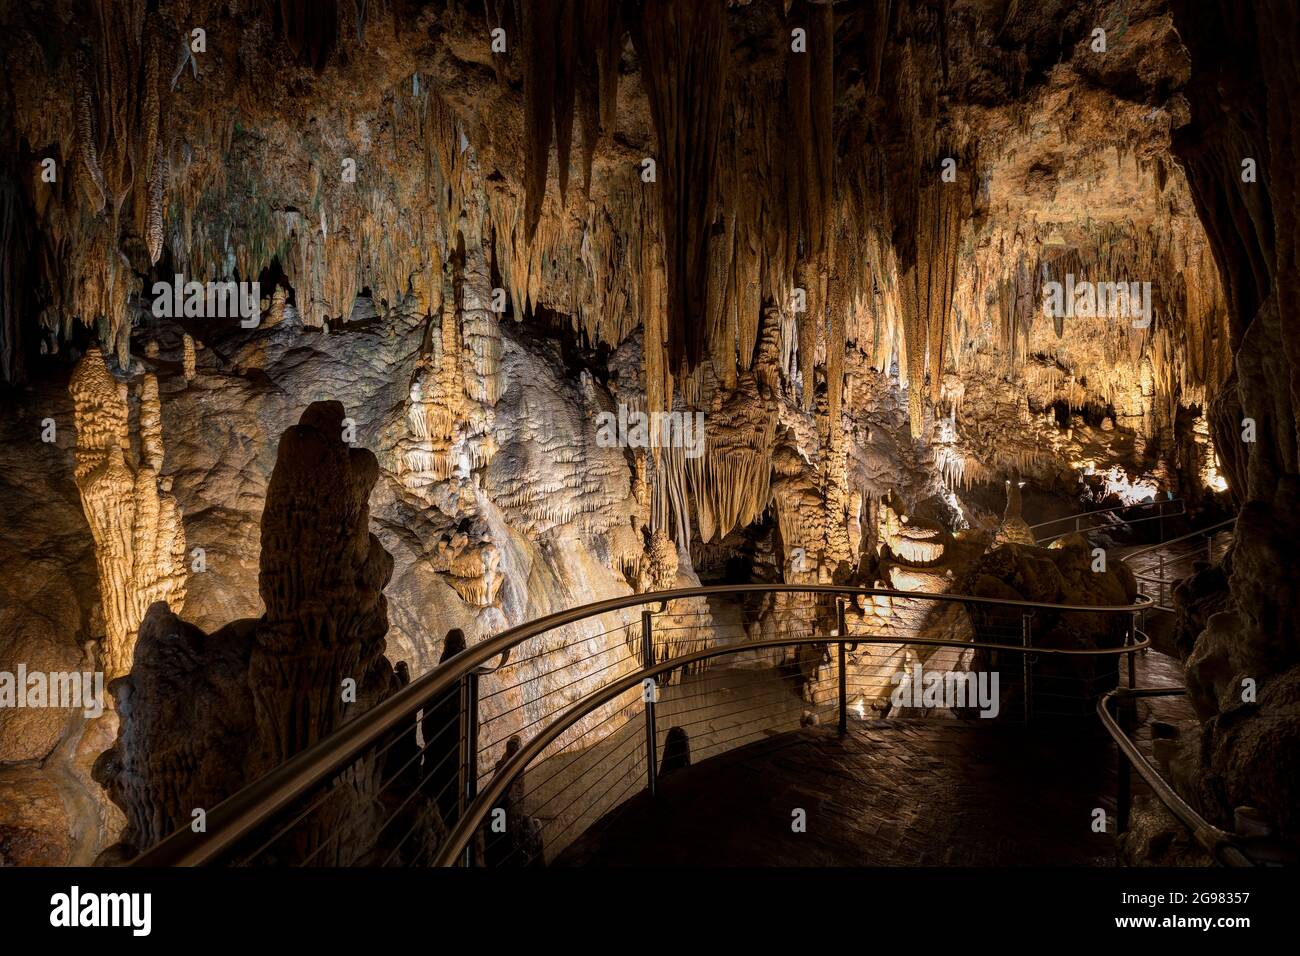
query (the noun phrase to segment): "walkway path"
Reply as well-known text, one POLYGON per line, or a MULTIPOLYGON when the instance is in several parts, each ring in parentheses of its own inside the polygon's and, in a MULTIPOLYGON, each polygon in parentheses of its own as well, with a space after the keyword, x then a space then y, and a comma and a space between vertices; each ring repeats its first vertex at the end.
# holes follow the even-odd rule
POLYGON ((775 736, 662 778, 657 800, 643 793, 627 801, 561 854, 556 865, 885 865, 1110 865, 1114 863, 1111 837, 1091 830, 1092 809, 1101 806, 1113 815, 1114 750, 1094 732, 1067 738, 963 721, 918 719, 856 721, 843 739, 831 729, 812 727, 775 736), (795 809, 806 810, 807 832, 793 832, 795 809))
MULTIPOLYGON (((1176 565, 1180 576, 1190 573, 1191 561, 1204 560, 1208 557, 1206 538, 1175 542, 1130 558, 1128 553, 1146 549, 1148 544, 1116 550, 1115 554, 1128 562, 1135 574, 1155 574, 1159 569, 1162 557, 1166 566, 1176 565)), ((1220 532, 1214 536, 1212 553, 1215 560, 1222 558, 1232 540, 1231 532, 1220 532)))
MULTIPOLYGON (((930 719, 851 720, 849 734, 842 739, 832 728, 814 727, 777 734, 663 777, 656 800, 641 792, 611 812, 563 852, 553 865, 769 865, 786 866, 1115 865, 1112 837, 1092 830, 1094 808, 1103 808, 1113 829, 1116 751, 1099 727, 1089 722, 1044 725, 1029 732, 1011 723, 930 719), (807 832, 794 832, 792 813, 799 807, 807 812, 807 832)), ((1184 700, 1143 702, 1137 739, 1149 753, 1153 719, 1183 725, 1192 715, 1184 700)), ((1179 685, 1182 671, 1176 661, 1154 650, 1139 657, 1136 682, 1144 686, 1179 685)))

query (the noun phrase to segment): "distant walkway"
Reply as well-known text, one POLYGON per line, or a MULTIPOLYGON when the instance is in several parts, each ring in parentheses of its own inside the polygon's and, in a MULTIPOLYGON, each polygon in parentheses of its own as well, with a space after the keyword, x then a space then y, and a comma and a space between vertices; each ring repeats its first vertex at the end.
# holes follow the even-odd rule
POLYGON ((1166 567, 1176 566, 1183 576, 1190 572, 1190 564, 1196 560, 1209 560, 1211 553, 1215 561, 1222 559, 1232 540, 1232 533, 1222 532, 1214 536, 1212 545, 1208 545, 1205 538, 1175 541, 1152 550, 1149 545, 1141 545, 1116 550, 1116 554, 1128 562, 1135 574, 1155 574, 1160 567, 1162 557, 1166 567), (1140 554, 1129 555, 1140 550, 1140 554))
POLYGON ((1174 610, 1173 591, 1179 583, 1195 573, 1198 563, 1220 562, 1233 540, 1230 520, 1161 544, 1116 550, 1115 556, 1122 557, 1136 576, 1140 592, 1156 602, 1153 610, 1169 612, 1174 610))

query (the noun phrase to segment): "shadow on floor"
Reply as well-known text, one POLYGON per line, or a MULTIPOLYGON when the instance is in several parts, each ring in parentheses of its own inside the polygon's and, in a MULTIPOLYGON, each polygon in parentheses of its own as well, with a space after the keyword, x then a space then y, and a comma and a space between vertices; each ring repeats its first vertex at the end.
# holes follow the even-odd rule
POLYGON ((1094 810, 1103 807, 1113 828, 1115 749, 1094 727, 1032 730, 973 721, 898 719, 854 722, 847 737, 817 726, 783 733, 663 777, 657 799, 641 792, 610 813, 562 853, 553 865, 918 866, 989 865, 1115 865, 1112 837, 1093 830, 1094 810), (807 829, 797 833, 798 810, 803 810, 807 829))

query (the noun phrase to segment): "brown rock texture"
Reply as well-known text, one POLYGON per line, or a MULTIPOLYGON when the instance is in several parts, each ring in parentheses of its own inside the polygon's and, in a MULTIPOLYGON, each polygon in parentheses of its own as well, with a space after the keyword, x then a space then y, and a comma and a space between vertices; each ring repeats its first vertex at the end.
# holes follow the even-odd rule
POLYGON ((111 376, 98 349, 91 349, 77 366, 69 385, 76 417, 77 441, 76 481, 95 543, 106 632, 104 663, 108 678, 119 676, 130 668, 138 629, 147 607, 160 600, 179 610, 184 605, 186 572, 184 531, 175 498, 170 493, 171 480, 162 478, 163 450, 157 379, 147 374, 142 382, 138 412, 139 434, 136 446, 128 429, 127 385, 111 376))
MULTIPOLYGON (((351 714, 373 705, 396 689, 396 677, 383 652, 388 623, 383 589, 391 575, 392 560, 369 530, 368 498, 379 471, 373 453, 344 443, 344 408, 338 403, 313 403, 281 438, 262 521, 261 592, 267 611, 260 619, 234 622, 210 635, 178 618, 163 602, 154 603, 144 620, 132 670, 112 686, 121 725, 116 743, 96 762, 96 775, 128 818, 121 845, 109 851, 108 858, 128 858, 192 821, 195 810, 204 810, 340 726, 351 714)), ((277 854, 302 859, 315 850, 341 820, 353 822, 376 767, 356 774, 357 792, 335 794, 277 854)), ((319 862, 338 862, 356 847, 344 837, 319 862)))

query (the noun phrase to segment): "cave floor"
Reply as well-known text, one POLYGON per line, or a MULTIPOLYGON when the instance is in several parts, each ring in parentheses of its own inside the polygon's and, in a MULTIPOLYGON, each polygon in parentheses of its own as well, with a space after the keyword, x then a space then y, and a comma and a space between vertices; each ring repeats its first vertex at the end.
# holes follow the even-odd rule
MULTIPOLYGON (((657 799, 641 792, 623 803, 562 852, 552 865, 758 865, 795 866, 1116 865, 1112 835, 1093 831, 1093 810, 1102 807, 1113 829, 1117 757, 1114 746, 1095 724, 1042 725, 1028 730, 1012 724, 934 719, 852 720, 845 738, 825 726, 778 733, 663 777, 657 799), (795 810, 806 810, 806 832, 794 832, 795 810)), ((1173 660, 1152 650, 1139 659, 1138 684, 1179 683, 1180 670, 1173 660)), ((1149 745, 1149 719, 1171 719, 1172 701, 1155 710, 1144 706, 1138 740, 1149 745)))
POLYGON ((896 719, 855 721, 843 739, 832 728, 812 727, 780 734, 662 778, 658 798, 638 793, 567 849, 555 865, 680 865, 891 866, 1030 864, 1112 865, 1112 839, 1091 831, 1091 810, 1100 805, 1113 812, 1113 749, 1091 736, 1069 739, 1004 727, 982 727, 972 722, 896 719), (807 832, 794 832, 795 809, 806 810, 807 832))

